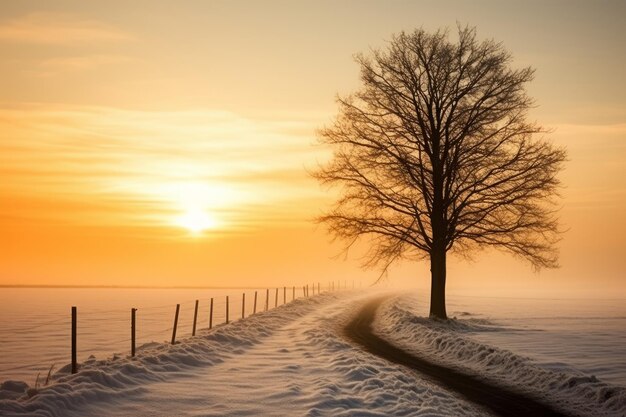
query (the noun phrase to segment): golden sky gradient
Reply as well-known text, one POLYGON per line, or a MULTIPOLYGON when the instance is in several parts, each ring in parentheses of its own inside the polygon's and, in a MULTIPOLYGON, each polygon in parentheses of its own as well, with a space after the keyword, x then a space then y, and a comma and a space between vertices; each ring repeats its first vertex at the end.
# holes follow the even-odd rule
MULTIPOLYGON (((564 182, 562 220, 566 232, 561 243, 561 269, 534 274, 524 262, 490 252, 478 254, 472 263, 452 259, 448 281, 451 292, 518 295, 626 296, 626 172, 626 110, 624 2, 616 1, 491 2, 325 1, 318 2, 254 1, 142 2, 24 1, 0 4, 0 285, 47 285, 264 286, 344 279, 371 282, 378 274, 358 269, 358 253, 347 261, 331 258, 340 248, 312 221, 334 198, 306 174, 329 156, 329 150, 316 145, 315 130, 333 119, 335 93, 347 93, 358 86, 358 66, 351 60, 354 53, 382 46, 392 33, 421 27, 432 29, 464 23, 477 26, 479 36, 501 40, 514 56, 516 65, 532 65, 538 72, 528 92, 538 101, 532 116, 554 132, 549 137, 568 148, 570 159, 561 177, 564 182)), ((392 270, 390 282, 427 286, 427 265, 406 263, 392 270)))

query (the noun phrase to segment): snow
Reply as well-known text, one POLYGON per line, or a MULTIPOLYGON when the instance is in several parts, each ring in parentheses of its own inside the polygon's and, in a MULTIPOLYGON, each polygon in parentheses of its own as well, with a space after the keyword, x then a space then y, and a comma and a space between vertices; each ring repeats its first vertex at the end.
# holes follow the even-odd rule
POLYGON ((67 367, 56 374, 52 385, 43 388, 29 400, 3 400, 0 405, 6 416, 117 416, 121 415, 234 416, 258 415, 359 416, 413 415, 418 416, 479 416, 487 413, 455 395, 398 366, 366 354, 342 339, 340 329, 368 293, 342 292, 301 299, 265 313, 219 327, 210 332, 202 331, 199 336, 182 340, 178 345, 152 344, 143 347, 135 359, 118 357, 87 361, 75 375, 67 375, 67 367))
MULTIPOLYGON (((55 372, 50 385, 36 389, 18 381, 5 381, 0 388, 0 416, 170 416, 277 416, 292 415, 315 416, 484 416, 490 414, 460 396, 430 382, 418 374, 364 352, 342 337, 342 329, 364 302, 377 293, 364 291, 341 291, 299 299, 269 311, 208 330, 202 329, 196 337, 181 337, 177 345, 150 342, 140 346, 135 359, 121 353, 104 359, 89 358, 82 361, 78 374, 70 375, 68 365, 55 372)), ((448 322, 434 322, 421 317, 415 306, 423 307, 423 300, 411 295, 395 295, 383 304, 375 324, 375 331, 399 346, 447 365, 517 389, 522 389, 576 415, 589 416, 626 416, 626 390, 566 365, 556 369, 534 359, 488 343, 483 338, 512 331, 510 325, 468 313, 448 322)))
MULTIPOLYGON (((489 338, 503 340, 492 335, 502 332, 511 332, 510 328, 489 319, 473 318, 471 313, 464 313, 462 318, 445 321, 431 320, 415 314, 413 310, 418 303, 415 296, 405 296, 387 300, 380 310, 373 328, 377 334, 401 348, 446 366, 455 368, 493 382, 526 392, 530 395, 541 398, 573 415, 598 416, 626 416, 626 388, 604 382, 592 375, 587 375, 564 363, 559 369, 542 366, 532 359, 482 341, 489 338)), ((523 333, 524 329, 519 328, 514 331, 523 333)))
MULTIPOLYGON (((137 344, 170 340, 171 335, 176 303, 181 305, 177 334, 180 339, 191 334, 195 300, 199 298, 198 328, 208 327, 209 299, 214 297, 214 311, 213 324, 225 322, 225 297, 230 297, 230 320, 240 318, 242 294, 246 293, 246 315, 252 315, 254 292, 258 293, 257 312, 265 307, 266 289, 193 289, 67 288, 5 288, 0 293, 0 315, 3 319, 0 329, 0 380, 13 379, 24 380, 34 385, 37 374, 45 376, 52 365, 56 369, 69 360, 70 346, 70 306, 78 306, 78 360, 82 362, 92 355, 102 358, 110 356, 116 352, 130 352, 130 308, 137 308, 137 344)), ((269 307, 273 308, 275 304, 275 288, 269 291, 269 307)), ((279 305, 283 302, 283 288, 279 292, 279 305)), ((302 297, 302 288, 296 288, 296 297, 302 297)), ((287 292, 287 301, 291 300, 292 292, 290 287, 287 292)))

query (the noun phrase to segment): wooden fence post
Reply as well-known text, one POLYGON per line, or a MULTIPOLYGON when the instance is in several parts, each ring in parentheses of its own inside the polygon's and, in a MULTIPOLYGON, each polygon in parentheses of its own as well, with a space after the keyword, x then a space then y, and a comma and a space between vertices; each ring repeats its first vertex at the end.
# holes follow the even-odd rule
POLYGON ((245 318, 245 293, 244 291, 242 298, 242 319, 245 318))
POLYGON ((269 289, 266 289, 266 293, 265 306, 265 311, 268 311, 269 305, 269 289))
POLYGON ((318 284, 318 296, 321 292, 321 287, 319 281, 318 284))
POLYGON ((286 304, 286 287, 287 286, 283 287, 283 304, 286 304))
POLYGON ((304 284, 302 288, 303 290, 303 297, 306 297, 306 292, 304 284))
POLYGON ((255 291, 254 296, 253 313, 254 314, 256 314, 257 304, 257 292, 259 291, 255 291))
POLYGON ((74 374, 77 372, 77 307, 73 306, 71 308, 72 323, 71 321, 71 373, 74 374))
POLYGON ((292 301, 296 300, 295 299, 295 286, 293 286, 292 291, 292 301))
POLYGON ((195 303, 194 315, 193 322, 192 332, 192 336, 195 336, 196 334, 197 320, 198 308, 199 304, 199 300, 196 300, 195 303))
POLYGON ((210 300, 210 305, 209 322, 209 329, 212 329, 213 317, 213 307, 214 301, 212 297, 210 300))
POLYGON ((276 288, 275 295, 275 309, 278 305, 278 300, 279 290, 280 289, 276 288))
POLYGON ((176 307, 172 336, 171 343, 173 345, 175 344, 177 328, 179 313, 180 308, 180 304, 177 304, 176 307))
POLYGON ((136 313, 137 309, 135 308, 131 308, 131 357, 135 357, 136 337, 136 313))
POLYGON ((229 322, 229 296, 226 296, 226 324, 230 323, 229 322))

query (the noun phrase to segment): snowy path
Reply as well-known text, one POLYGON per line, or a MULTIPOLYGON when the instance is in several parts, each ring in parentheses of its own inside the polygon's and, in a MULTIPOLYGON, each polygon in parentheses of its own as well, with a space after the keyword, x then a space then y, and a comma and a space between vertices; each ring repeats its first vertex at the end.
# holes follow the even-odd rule
MULTIPOLYGON (((508 392, 520 391, 529 398, 538 398, 573 415, 626 417, 626 389, 606 384, 594 378, 545 370, 511 352, 474 342, 456 330, 471 326, 462 320, 440 323, 416 316, 403 307, 404 297, 381 297, 381 293, 345 291, 299 299, 278 308, 199 333, 176 344, 152 343, 141 347, 136 358, 117 356, 103 360, 92 359, 82 364, 77 374, 70 375, 66 367, 54 375, 52 384, 27 397, 24 384, 9 382, 0 386, 0 417, 169 416, 443 416, 544 415, 539 408, 523 409, 521 403, 515 403, 508 392), (420 372, 371 353, 347 337, 345 330, 351 323, 367 333, 372 328, 377 337, 378 348, 386 345, 398 350, 393 355, 400 357, 424 357, 445 381, 439 383, 422 367, 420 372), (492 396, 486 406, 469 400, 468 391, 482 387, 492 396), (473 375, 475 379, 465 379, 459 375, 473 375), (377 311, 381 299, 387 300, 377 311), (497 392, 493 386, 505 387, 497 392)), ((525 407, 531 403, 523 398, 525 407)))
POLYGON ((116 404, 97 404, 79 409, 76 415, 118 416, 122 415, 145 416, 223 416, 352 415, 356 416, 409 415, 436 415, 447 408, 442 415, 482 415, 458 398, 450 397, 444 392, 430 392, 436 388, 422 382, 412 381, 410 377, 403 375, 403 381, 393 382, 395 391, 385 388, 400 370, 389 368, 390 375, 378 379, 380 364, 367 365, 367 358, 341 339, 339 322, 348 317, 347 312, 361 307, 363 295, 348 300, 344 296, 325 304, 277 329, 261 342, 246 350, 239 350, 234 345, 232 354, 221 363, 189 376, 151 384, 139 393, 116 404), (425 398, 408 404, 416 386, 426 393, 425 398), (441 401, 451 400, 452 406, 442 407, 441 401), (400 402, 398 396, 405 397, 400 402))
POLYGON ((313 313, 297 318, 283 327, 274 330, 272 335, 249 349, 241 349, 232 345, 233 352, 221 363, 194 373, 188 377, 180 377, 152 384, 132 398, 126 398, 117 405, 99 404, 81 409, 79 413, 106 416, 130 415, 137 416, 172 415, 202 415, 211 416, 238 415, 290 415, 295 412, 304 412, 315 407, 317 393, 311 391, 309 387, 319 385, 319 381, 327 381, 328 390, 332 393, 334 377, 329 371, 318 354, 314 352, 307 336, 307 330, 315 326, 320 318, 337 314, 337 304, 322 306, 313 313))
POLYGON ((348 338, 360 345, 367 351, 388 360, 405 366, 431 378, 447 388, 460 393, 468 399, 489 409, 501 416, 514 417, 532 416, 541 417, 560 417, 565 415, 529 397, 496 385, 487 383, 474 377, 440 365, 408 353, 376 335, 372 330, 372 324, 381 303, 390 296, 375 298, 366 302, 354 319, 346 326, 345 331, 348 338))
POLYGON ((372 294, 346 292, 326 294, 294 302, 266 313, 262 313, 183 341, 176 346, 160 345, 145 350, 135 359, 126 358, 85 366, 75 375, 60 376, 51 387, 42 390, 29 401, 0 401, 0 415, 13 416, 257 416, 485 416, 491 414, 460 397, 422 379, 405 368, 368 354, 345 339, 341 331, 372 294))

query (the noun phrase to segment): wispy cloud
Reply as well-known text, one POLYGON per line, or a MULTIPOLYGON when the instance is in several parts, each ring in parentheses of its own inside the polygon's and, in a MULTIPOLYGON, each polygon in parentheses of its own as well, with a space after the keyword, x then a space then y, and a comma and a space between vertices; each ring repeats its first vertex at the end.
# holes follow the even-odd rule
POLYGON ((77 15, 45 12, 36 12, 0 22, 0 41, 6 41, 26 43, 55 44, 69 44, 111 41, 120 41, 132 39, 131 35, 113 26, 102 22, 77 15))
POLYGON ((304 167, 326 156, 323 150, 311 147, 314 125, 309 121, 267 121, 246 119, 231 113, 205 110, 145 112, 103 108, 78 108, 31 106, 27 108, 0 110, 0 175, 3 179, 0 189, 0 198, 16 202, 0 210, 0 216, 43 218, 81 224, 167 227, 172 225, 174 217, 187 207, 199 207, 212 213, 224 227, 233 229, 270 222, 307 221, 318 206, 310 202, 323 196, 315 183, 308 178, 304 167))
POLYGON ((83 56, 78 56, 51 58, 43 60, 39 65, 39 66, 44 73, 50 73, 82 71, 109 65, 130 61, 132 59, 126 56, 114 55, 87 55, 83 56))

